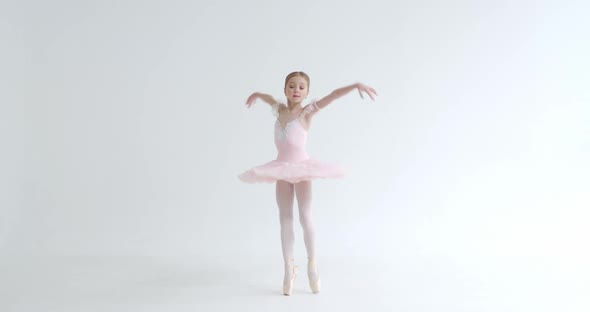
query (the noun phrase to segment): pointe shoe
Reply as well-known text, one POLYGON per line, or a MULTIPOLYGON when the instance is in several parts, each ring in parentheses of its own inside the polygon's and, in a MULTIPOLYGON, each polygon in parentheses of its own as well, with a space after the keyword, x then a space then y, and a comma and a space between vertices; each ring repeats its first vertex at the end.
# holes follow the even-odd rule
POLYGON ((297 274, 298 268, 298 267, 294 265, 290 265, 292 266, 291 271, 291 278, 288 280, 284 280, 283 283, 283 294, 286 296, 290 296, 292 292, 293 288, 294 281, 297 274))
POLYGON ((316 294, 320 292, 320 287, 321 285, 319 275, 314 261, 310 260, 308 263, 308 274, 309 284, 311 289, 314 294, 316 294))

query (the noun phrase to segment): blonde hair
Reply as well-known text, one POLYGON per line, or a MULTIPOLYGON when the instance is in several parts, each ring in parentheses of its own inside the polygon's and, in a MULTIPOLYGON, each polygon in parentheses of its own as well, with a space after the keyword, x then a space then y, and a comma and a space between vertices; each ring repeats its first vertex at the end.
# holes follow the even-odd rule
POLYGON ((288 74, 285 80, 285 85, 284 87, 286 88, 288 81, 293 77, 300 76, 304 78, 307 81, 308 85, 308 89, 310 84, 310 79, 308 75, 305 73, 301 71, 296 71, 294 72, 290 72, 292 73, 288 74))

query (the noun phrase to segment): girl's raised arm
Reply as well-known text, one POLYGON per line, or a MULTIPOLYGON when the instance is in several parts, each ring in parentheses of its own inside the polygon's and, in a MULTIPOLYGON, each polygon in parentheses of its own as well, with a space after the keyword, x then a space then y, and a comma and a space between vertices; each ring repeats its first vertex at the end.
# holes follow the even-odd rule
POLYGON ((271 95, 256 92, 251 95, 248 98, 246 102, 247 107, 250 108, 258 98, 267 103, 271 106, 277 102, 271 95))
POLYGON ((316 102, 319 109, 322 109, 331 103, 338 98, 343 96, 353 90, 357 89, 361 97, 364 99, 363 92, 367 94, 374 102, 377 93, 374 89, 368 86, 361 83, 356 83, 351 85, 334 90, 333 92, 316 102))

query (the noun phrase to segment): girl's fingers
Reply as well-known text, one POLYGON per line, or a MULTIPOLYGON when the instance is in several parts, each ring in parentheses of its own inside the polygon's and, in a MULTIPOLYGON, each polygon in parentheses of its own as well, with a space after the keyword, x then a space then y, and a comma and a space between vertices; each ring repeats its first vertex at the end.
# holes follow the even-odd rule
POLYGON ((360 94, 361 94, 361 98, 364 98, 362 94, 362 92, 364 92, 374 101, 375 99, 371 88, 366 86, 362 85, 362 87, 358 89, 360 94))
POLYGON ((248 107, 248 108, 252 106, 254 104, 255 100, 256 99, 251 96, 247 99, 246 104, 248 107))
POLYGON ((372 88, 367 86, 365 90, 365 91, 370 97, 374 102, 375 99, 375 95, 377 95, 377 92, 372 88))
POLYGON ((252 105, 254 103, 255 99, 255 95, 250 95, 252 96, 249 96, 246 102, 248 105, 252 105))
POLYGON ((375 89, 374 91, 371 87, 371 91, 372 99, 375 100, 375 96, 377 95, 375 91, 375 89))

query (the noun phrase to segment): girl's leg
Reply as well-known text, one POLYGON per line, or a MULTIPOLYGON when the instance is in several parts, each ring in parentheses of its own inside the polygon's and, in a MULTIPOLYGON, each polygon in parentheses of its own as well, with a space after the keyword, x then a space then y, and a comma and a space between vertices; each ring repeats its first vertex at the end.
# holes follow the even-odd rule
POLYGON ((312 198, 311 185, 311 181, 303 181, 295 185, 295 189, 299 210, 299 217, 304 235, 304 240, 308 256, 308 276, 311 289, 314 293, 318 293, 320 290, 320 286, 319 275, 315 259, 315 235, 313 225, 311 221, 311 204, 312 198))
POLYGON ((294 186, 290 183, 282 180, 276 181, 276 199, 279 210, 281 233, 281 244, 285 267, 284 288, 285 294, 290 293, 285 288, 285 286, 292 280, 294 272, 293 254, 294 244, 293 212, 294 192, 294 186))
POLYGON ((282 252, 285 263, 287 263, 293 259, 294 234, 293 219, 294 186, 290 183, 282 180, 276 181, 276 199, 279 210, 281 233, 282 252))
POLYGON ((295 184, 295 191, 296 193, 299 211, 299 220, 303 230, 304 241, 309 260, 315 258, 315 238, 313 225, 311 219, 311 204, 312 198, 311 185, 311 181, 303 181, 295 184))

